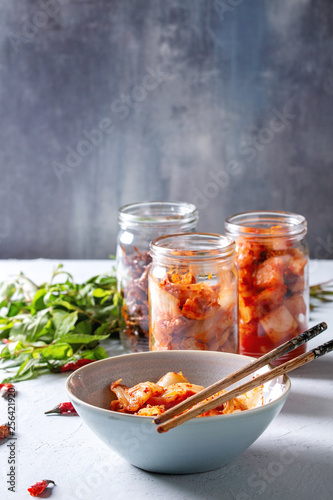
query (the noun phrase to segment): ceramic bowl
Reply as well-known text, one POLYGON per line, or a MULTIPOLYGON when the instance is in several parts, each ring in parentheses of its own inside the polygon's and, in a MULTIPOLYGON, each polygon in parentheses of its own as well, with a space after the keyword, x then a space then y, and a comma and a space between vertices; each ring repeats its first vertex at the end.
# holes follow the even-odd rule
POLYGON ((270 387, 265 386, 265 402, 263 406, 234 414, 195 418, 163 434, 158 433, 152 418, 114 412, 109 410, 111 398, 110 383, 122 378, 122 383, 130 387, 140 382, 149 381, 155 382, 168 371, 181 371, 192 384, 207 386, 248 363, 251 358, 234 354, 204 351, 155 351, 118 356, 92 363, 77 370, 68 378, 66 386, 69 396, 80 417, 95 434, 107 445, 132 464, 147 471, 162 473, 178 474, 204 472, 223 466, 237 457, 253 443, 264 431, 281 410, 287 398, 290 388, 290 381, 288 377, 276 379, 270 383, 270 387))

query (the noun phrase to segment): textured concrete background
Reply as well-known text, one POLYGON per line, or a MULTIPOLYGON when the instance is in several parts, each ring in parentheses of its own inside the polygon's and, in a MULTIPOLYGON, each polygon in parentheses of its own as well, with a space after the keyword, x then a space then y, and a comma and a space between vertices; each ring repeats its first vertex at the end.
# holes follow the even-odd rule
POLYGON ((105 258, 114 251, 117 229, 117 210, 122 204, 141 200, 183 200, 196 203, 200 210, 199 230, 223 232, 224 217, 239 211, 265 209, 296 211, 305 215, 309 223, 309 242, 313 256, 331 258, 333 253, 333 219, 332 215, 333 161, 333 68, 332 39, 333 13, 331 0, 141 0, 0 0, 0 169, 0 257, 105 258))

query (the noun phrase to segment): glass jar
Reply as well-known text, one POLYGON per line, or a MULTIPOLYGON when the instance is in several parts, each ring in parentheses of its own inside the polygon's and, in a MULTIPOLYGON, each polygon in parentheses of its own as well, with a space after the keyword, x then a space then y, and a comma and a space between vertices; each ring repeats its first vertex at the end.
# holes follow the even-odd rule
POLYGON ((235 243, 228 237, 215 234, 191 233, 165 236, 157 239, 150 245, 153 262, 149 274, 150 342, 150 350, 164 350, 187 349, 221 351, 234 353, 238 350, 237 333, 237 273, 234 265, 235 243))
POLYGON ((149 320, 148 297, 148 273, 151 262, 149 247, 151 241, 162 235, 177 232, 184 232, 195 231, 198 218, 197 208, 193 204, 182 202, 141 202, 124 206, 119 211, 118 218, 120 226, 120 231, 118 235, 117 252, 117 273, 118 289, 123 298, 123 303, 119 311, 121 323, 120 337, 123 345, 129 351, 136 352, 149 350, 149 320))
MULTIPOLYGON (((309 296, 308 269, 308 248, 304 238, 307 232, 307 222, 303 216, 286 212, 248 212, 231 216, 226 221, 225 226, 227 234, 235 239, 237 252, 236 262, 239 278, 239 345, 241 354, 258 357, 278 346, 302 332, 308 327, 309 296)), ((280 364, 306 351, 306 344, 281 358, 274 364, 280 364)))

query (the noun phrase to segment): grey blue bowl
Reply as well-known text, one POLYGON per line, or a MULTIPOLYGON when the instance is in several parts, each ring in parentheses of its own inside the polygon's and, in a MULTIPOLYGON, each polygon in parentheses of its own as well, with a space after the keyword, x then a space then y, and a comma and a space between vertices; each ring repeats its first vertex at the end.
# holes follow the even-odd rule
POLYGON ((131 386, 148 380, 154 382, 169 371, 182 371, 191 383, 207 386, 250 362, 251 358, 234 354, 204 351, 157 351, 123 355, 92 363, 77 370, 68 378, 66 386, 70 399, 82 419, 103 442, 132 464, 142 469, 153 472, 175 474, 194 473, 208 471, 222 466, 233 460, 251 445, 264 431, 281 410, 287 398, 290 388, 290 380, 286 376, 275 383, 280 389, 275 396, 266 395, 266 401, 263 406, 235 414, 195 418, 163 434, 158 433, 151 417, 142 417, 114 412, 109 410, 111 398, 110 383, 122 377, 124 385, 131 386))

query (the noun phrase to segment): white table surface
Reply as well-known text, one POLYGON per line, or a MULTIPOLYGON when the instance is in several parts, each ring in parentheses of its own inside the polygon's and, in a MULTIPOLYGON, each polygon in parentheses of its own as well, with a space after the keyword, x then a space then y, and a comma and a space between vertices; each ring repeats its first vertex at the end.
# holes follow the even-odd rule
MULTIPOLYGON (((45 411, 68 399, 64 388, 67 374, 52 374, 17 384, 16 411, 16 494, 7 490, 6 475, 9 471, 8 459, 9 449, 3 442, 0 448, 0 499, 19 499, 30 498, 26 488, 42 479, 52 479, 57 483, 50 498, 65 500, 144 499, 165 500, 210 499, 241 500, 256 499, 287 500, 291 499, 314 500, 331 500, 333 493, 333 353, 300 369, 291 375, 292 387, 291 393, 281 413, 260 438, 234 462, 222 468, 207 473, 188 475, 165 475, 148 473, 133 467, 97 439, 78 417, 44 416, 45 411)), ((0 260, 0 281, 20 271, 24 272, 33 280, 40 283, 47 280, 58 261, 40 259, 30 261, 0 260)), ((62 261, 77 281, 85 280, 95 274, 111 270, 112 264, 109 260, 95 261, 62 261)), ((311 261, 310 280, 312 284, 333 278, 333 261, 311 261)), ((324 320, 330 328, 320 336, 320 344, 333 337, 333 311, 331 305, 326 305, 312 317, 311 325, 324 320)), ((0 423, 7 422, 7 406, 5 400, 0 400, 0 423)), ((317 345, 315 340, 309 343, 309 347, 317 345)))

